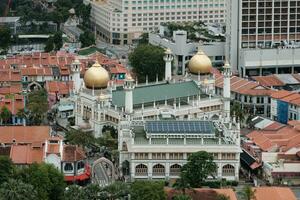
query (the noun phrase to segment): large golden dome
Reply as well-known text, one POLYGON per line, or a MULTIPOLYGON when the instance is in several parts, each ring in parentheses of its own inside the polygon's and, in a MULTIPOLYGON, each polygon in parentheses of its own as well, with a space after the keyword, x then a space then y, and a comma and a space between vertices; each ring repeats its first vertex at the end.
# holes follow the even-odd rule
POLYGON ((90 89, 95 89, 106 88, 109 80, 109 73, 96 61, 94 65, 87 70, 84 75, 84 82, 86 87, 90 89))
POLYGON ((196 55, 193 56, 189 62, 188 66, 191 73, 196 74, 200 73, 201 74, 205 74, 210 73, 212 67, 212 63, 209 57, 201 50, 199 50, 196 55))

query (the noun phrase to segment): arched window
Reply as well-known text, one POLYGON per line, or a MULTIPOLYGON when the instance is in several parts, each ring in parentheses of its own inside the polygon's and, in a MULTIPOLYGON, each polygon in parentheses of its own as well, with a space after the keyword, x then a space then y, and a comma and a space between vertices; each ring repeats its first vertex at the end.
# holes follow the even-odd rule
POLYGON ((128 151, 126 142, 123 142, 122 145, 122 151, 128 151))
POLYGON ((77 170, 85 169, 84 168, 85 166, 83 161, 79 161, 77 164, 77 170))
POLYGON ((73 169, 73 164, 71 163, 65 163, 64 167, 64 171, 73 171, 74 167, 73 169))
POLYGON ((170 175, 173 176, 179 176, 181 171, 181 166, 177 164, 173 164, 175 165, 171 165, 170 170, 170 175))
POLYGON ((234 176, 235 174, 235 170, 234 166, 233 166, 229 164, 228 164, 222 167, 222 176, 234 176))
POLYGON ((140 164, 136 166, 135 169, 135 175, 138 176, 147 176, 148 174, 148 167, 147 166, 143 164, 140 164))
POLYGON ((153 166, 153 176, 165 176, 165 167, 164 166, 160 164, 157 164, 153 166))

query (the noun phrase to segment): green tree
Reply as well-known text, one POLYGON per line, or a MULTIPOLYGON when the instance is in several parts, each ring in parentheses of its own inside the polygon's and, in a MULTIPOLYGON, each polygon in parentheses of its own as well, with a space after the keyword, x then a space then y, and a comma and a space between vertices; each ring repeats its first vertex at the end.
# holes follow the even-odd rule
POLYGON ((30 124, 35 125, 39 125, 42 123, 46 116, 46 114, 48 110, 48 98, 46 90, 42 89, 40 90, 35 90, 32 92, 28 94, 28 99, 26 107, 28 111, 30 124))
POLYGON ((70 144, 77 145, 84 147, 88 147, 92 144, 94 144, 96 140, 94 136, 91 132, 85 132, 81 130, 76 130, 72 129, 66 132, 66 138, 65 136, 66 141, 70 144))
POLYGON ((89 31, 83 31, 85 32, 81 34, 79 39, 81 43, 81 47, 88 47, 95 44, 95 38, 93 33, 89 31))
POLYGON ((27 168, 25 168, 18 172, 17 177, 24 182, 27 183, 31 184, 37 192, 37 195, 38 199, 48 200, 49 199, 54 200, 58 200, 63 199, 65 187, 65 184, 63 174, 59 171, 52 165, 43 163, 41 164, 36 164, 36 163, 31 165, 27 168))
POLYGON ((243 199, 244 200, 253 200, 257 199, 255 197, 255 190, 251 189, 253 188, 249 186, 245 186, 242 191, 241 194, 241 195, 243 199))
POLYGON ((130 188, 128 184, 123 182, 115 182, 112 184, 107 186, 102 189, 102 192, 106 194, 106 199, 111 200, 119 199, 123 199, 127 197, 130 191, 130 188))
POLYGON ((149 33, 144 33, 140 36, 139 40, 139 44, 148 44, 149 42, 149 33))
POLYGON ((36 191, 32 185, 25 183, 20 180, 14 179, 9 179, 7 182, 3 183, 0 187, 0 200, 29 200, 27 199, 34 200, 38 200, 36 191))
POLYGON ((81 199, 81 200, 85 199, 84 190, 80 186, 76 185, 71 185, 67 187, 64 193, 64 200, 70 200, 81 199))
POLYGON ((164 191, 164 182, 154 181, 134 181, 131 186, 131 190, 130 195, 131 193, 131 198, 135 200, 164 200, 166 199, 166 195, 164 191))
POLYGON ((8 156, 0 156, 0 185, 5 182, 14 175, 14 169, 15 169, 13 164, 11 160, 8 156))
POLYGON ((1 49, 5 51, 7 50, 11 42, 11 32, 9 28, 5 26, 0 26, 0 51, 1 53, 1 49))
POLYGON ((241 122, 243 122, 245 119, 246 112, 245 111, 242 107, 240 103, 236 102, 235 101, 231 107, 230 114, 232 116, 234 116, 235 115, 237 120, 241 122))
POLYGON ((164 53, 164 49, 161 49, 163 48, 148 44, 142 44, 135 48, 134 50, 129 56, 129 60, 132 67, 138 78, 139 82, 145 82, 146 80, 146 76, 148 76, 148 80, 151 81, 155 81, 157 75, 160 80, 163 79, 164 75, 164 69, 165 64, 163 59, 164 53))
POLYGON ((192 198, 191 197, 187 195, 184 195, 180 194, 182 195, 177 195, 173 197, 173 200, 192 200, 192 198))
POLYGON ((63 32, 59 31, 55 33, 53 37, 54 49, 55 50, 57 51, 60 50, 63 45, 62 33, 63 32))
POLYGON ((184 165, 181 170, 181 178, 187 182, 190 186, 194 188, 201 187, 206 178, 210 175, 212 175, 216 172, 217 168, 217 167, 216 163, 214 163, 212 155, 211 155, 205 151, 200 151, 190 155, 187 160, 187 164, 184 165))
POLYGON ((4 105, 1 109, 0 117, 3 124, 6 124, 4 125, 8 124, 8 123, 10 120, 12 116, 12 114, 9 109, 5 106, 4 105))
POLYGON ((46 43, 45 48, 44 47, 45 52, 50 52, 54 50, 54 44, 53 37, 49 37, 46 43))

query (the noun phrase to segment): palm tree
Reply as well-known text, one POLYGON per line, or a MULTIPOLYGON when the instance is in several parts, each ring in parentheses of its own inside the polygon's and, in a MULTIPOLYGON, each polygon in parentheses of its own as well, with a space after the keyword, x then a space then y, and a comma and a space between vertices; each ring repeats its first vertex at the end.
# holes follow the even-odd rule
POLYGON ((232 108, 231 106, 230 115, 233 116, 235 115, 237 120, 241 122, 243 122, 245 119, 245 115, 246 113, 244 109, 243 109, 241 104, 237 102, 234 102, 232 108))
POLYGON ((26 199, 37 200, 37 194, 32 185, 28 184, 25 183, 20 180, 13 179, 9 179, 8 182, 3 183, 0 187, 0 200, 22 200, 26 199))

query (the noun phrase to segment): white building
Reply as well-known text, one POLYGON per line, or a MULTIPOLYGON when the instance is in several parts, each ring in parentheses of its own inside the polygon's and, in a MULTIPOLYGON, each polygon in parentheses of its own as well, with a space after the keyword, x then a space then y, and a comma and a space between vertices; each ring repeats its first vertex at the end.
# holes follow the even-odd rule
POLYGON ((230 118, 230 83, 231 69, 228 63, 224 68, 224 97, 215 95, 214 77, 209 74, 212 66, 210 59, 200 50, 190 61, 189 66, 190 73, 177 80, 171 75, 171 65, 173 58, 172 52, 168 49, 165 53, 166 70, 165 81, 153 83, 137 84, 131 76, 127 74, 123 87, 116 87, 109 82, 108 72, 97 63, 87 70, 84 76, 84 84, 81 88, 76 98, 75 119, 76 127, 81 129, 94 131, 95 136, 102 136, 102 126, 107 125, 117 126, 119 135, 118 147, 120 151, 120 161, 124 175, 129 175, 133 179, 163 179, 178 178, 181 166, 186 163, 187 156, 194 152, 205 150, 213 155, 218 166, 218 171, 213 175, 219 178, 225 178, 229 180, 238 180, 240 145, 240 125, 235 120, 230 118))
POLYGON ((174 69, 173 74, 185 74, 185 70, 187 67, 189 61, 192 57, 198 50, 198 48, 202 49, 211 60, 215 64, 223 64, 225 56, 225 42, 215 42, 205 43, 199 46, 199 43, 190 41, 187 40, 187 31, 173 31, 173 38, 167 38, 161 33, 149 33, 149 43, 155 45, 171 49, 174 55, 174 69))
POLYGON ((131 180, 138 179, 172 179, 179 178, 181 168, 187 161, 188 156, 192 153, 200 151, 208 151, 214 158, 214 162, 217 164, 218 168, 214 176, 219 179, 224 178, 228 180, 238 180, 239 176, 240 144, 240 132, 238 123, 224 123, 218 120, 214 122, 207 120, 203 121, 183 120, 163 120, 159 121, 123 121, 119 127, 120 138, 119 139, 120 165, 124 176, 130 176, 131 180))
POLYGON ((177 0, 150 0, 146 1, 138 0, 90 0, 85 0, 86 5, 90 3, 92 7, 91 14, 91 19, 95 25, 95 28, 100 37, 113 44, 131 44, 140 37, 140 33, 152 31, 158 28, 161 23, 170 21, 175 22, 193 22, 202 21, 206 23, 225 23, 225 0, 185 0, 181 1, 177 0))
POLYGON ((282 0, 271 0, 267 1, 253 0, 254 1, 246 0, 237 1, 235 0, 229 0, 227 5, 227 21, 226 54, 235 72, 239 72, 240 75, 245 76, 266 75, 276 73, 295 73, 300 71, 300 61, 297 56, 300 52, 300 29, 296 26, 300 21, 300 17, 296 11, 300 9, 300 5, 298 1, 282 0))

